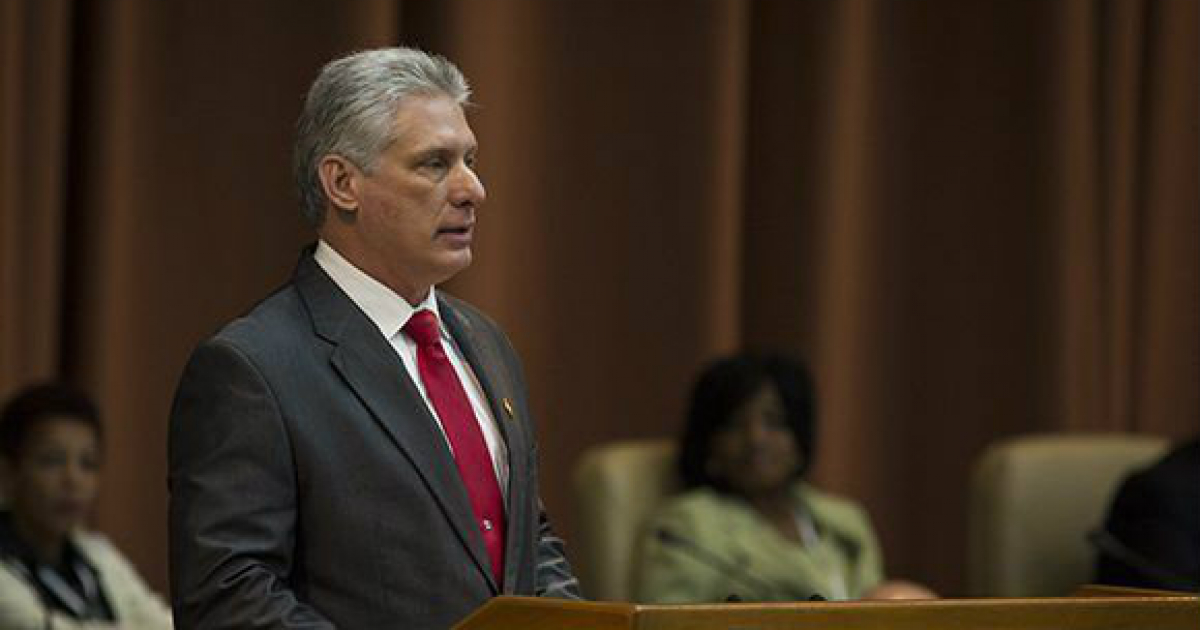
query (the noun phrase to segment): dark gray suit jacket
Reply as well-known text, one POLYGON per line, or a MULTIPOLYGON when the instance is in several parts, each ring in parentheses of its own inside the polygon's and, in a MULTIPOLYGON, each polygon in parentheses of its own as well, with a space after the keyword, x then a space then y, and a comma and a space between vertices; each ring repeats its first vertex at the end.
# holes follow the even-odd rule
POLYGON ((577 585, 543 514, 537 488, 537 455, 522 372, 515 351, 495 324, 471 306, 439 293, 442 318, 482 385, 507 444, 511 469, 507 495, 508 522, 504 584, 495 585, 468 498, 442 434, 392 347, 374 325, 308 255, 301 259, 292 282, 197 347, 184 371, 171 414, 169 450, 171 592, 177 627, 213 629, 292 628, 447 628, 498 593, 578 598, 577 585))

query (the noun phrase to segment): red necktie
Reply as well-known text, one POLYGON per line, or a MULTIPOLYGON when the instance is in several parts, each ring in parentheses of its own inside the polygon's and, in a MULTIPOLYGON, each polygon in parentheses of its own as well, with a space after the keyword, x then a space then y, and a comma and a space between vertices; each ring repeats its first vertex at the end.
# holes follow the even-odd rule
POLYGON ((430 310, 420 310, 413 314, 404 327, 404 332, 416 342, 418 371, 428 397, 439 418, 452 448, 457 468, 467 490, 491 563, 493 574, 498 586, 503 584, 505 521, 503 499, 490 455, 482 432, 465 391, 454 370, 441 343, 437 317, 430 310))

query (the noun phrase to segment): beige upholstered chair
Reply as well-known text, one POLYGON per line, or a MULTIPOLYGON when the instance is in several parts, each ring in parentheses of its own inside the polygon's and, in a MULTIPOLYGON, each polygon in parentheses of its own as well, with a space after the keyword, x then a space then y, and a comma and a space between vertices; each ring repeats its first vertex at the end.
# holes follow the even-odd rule
POLYGON ((587 597, 600 600, 629 601, 633 594, 633 575, 637 545, 643 523, 664 498, 678 489, 679 483, 675 467, 675 446, 672 440, 643 440, 611 443, 593 448, 585 452, 575 472, 574 486, 577 508, 579 537, 572 545, 582 586, 587 597))
POLYGON ((1102 524, 1107 509, 1121 479, 1132 470, 1150 463, 1165 452, 1167 440, 1155 437, 1120 434, 1061 434, 1024 436, 1003 441, 989 447, 976 463, 971 489, 969 523, 969 585, 973 596, 1064 596, 1081 584, 1089 583, 1094 575, 1095 553, 1086 540, 1088 532, 1102 524))

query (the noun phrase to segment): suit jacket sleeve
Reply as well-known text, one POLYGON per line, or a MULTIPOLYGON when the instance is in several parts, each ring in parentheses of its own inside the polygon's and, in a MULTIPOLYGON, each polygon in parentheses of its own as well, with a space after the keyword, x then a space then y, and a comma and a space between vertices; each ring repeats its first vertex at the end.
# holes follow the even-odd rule
POLYGON ((232 629, 273 628, 331 629, 335 626, 300 599, 289 584, 295 560, 297 474, 290 451, 289 438, 274 391, 246 354, 231 343, 219 338, 203 343, 192 356, 182 378, 172 409, 169 432, 169 491, 170 575, 174 614, 178 628, 232 629))
MULTIPOLYGON (((544 504, 537 493, 538 459, 535 446, 532 458, 530 481, 536 501, 537 532, 536 537, 534 594, 543 597, 570 599, 582 599, 580 587, 567 559, 563 540, 555 534, 548 519, 544 504)), ((527 388, 521 363, 515 350, 505 335, 488 320, 483 319, 492 331, 492 337, 500 349, 506 371, 514 380, 523 400, 527 398, 527 388)), ((530 445, 536 442, 534 428, 531 421, 525 428, 530 445)))
POLYGON ((538 505, 539 520, 538 543, 536 558, 536 596, 569 599, 582 599, 579 585, 565 556, 563 541, 552 531, 542 503, 539 498, 538 505))

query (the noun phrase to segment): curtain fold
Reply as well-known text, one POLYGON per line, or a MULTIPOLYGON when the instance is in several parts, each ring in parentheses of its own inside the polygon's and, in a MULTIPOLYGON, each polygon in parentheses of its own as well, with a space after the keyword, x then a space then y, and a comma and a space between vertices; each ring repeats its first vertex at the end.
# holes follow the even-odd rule
POLYGON ((0 126, 0 305, 0 385, 6 391, 16 384, 52 376, 59 371, 62 331, 63 241, 67 170, 68 119, 71 96, 70 73, 72 3, 62 0, 18 0, 0 5, 0 126))

